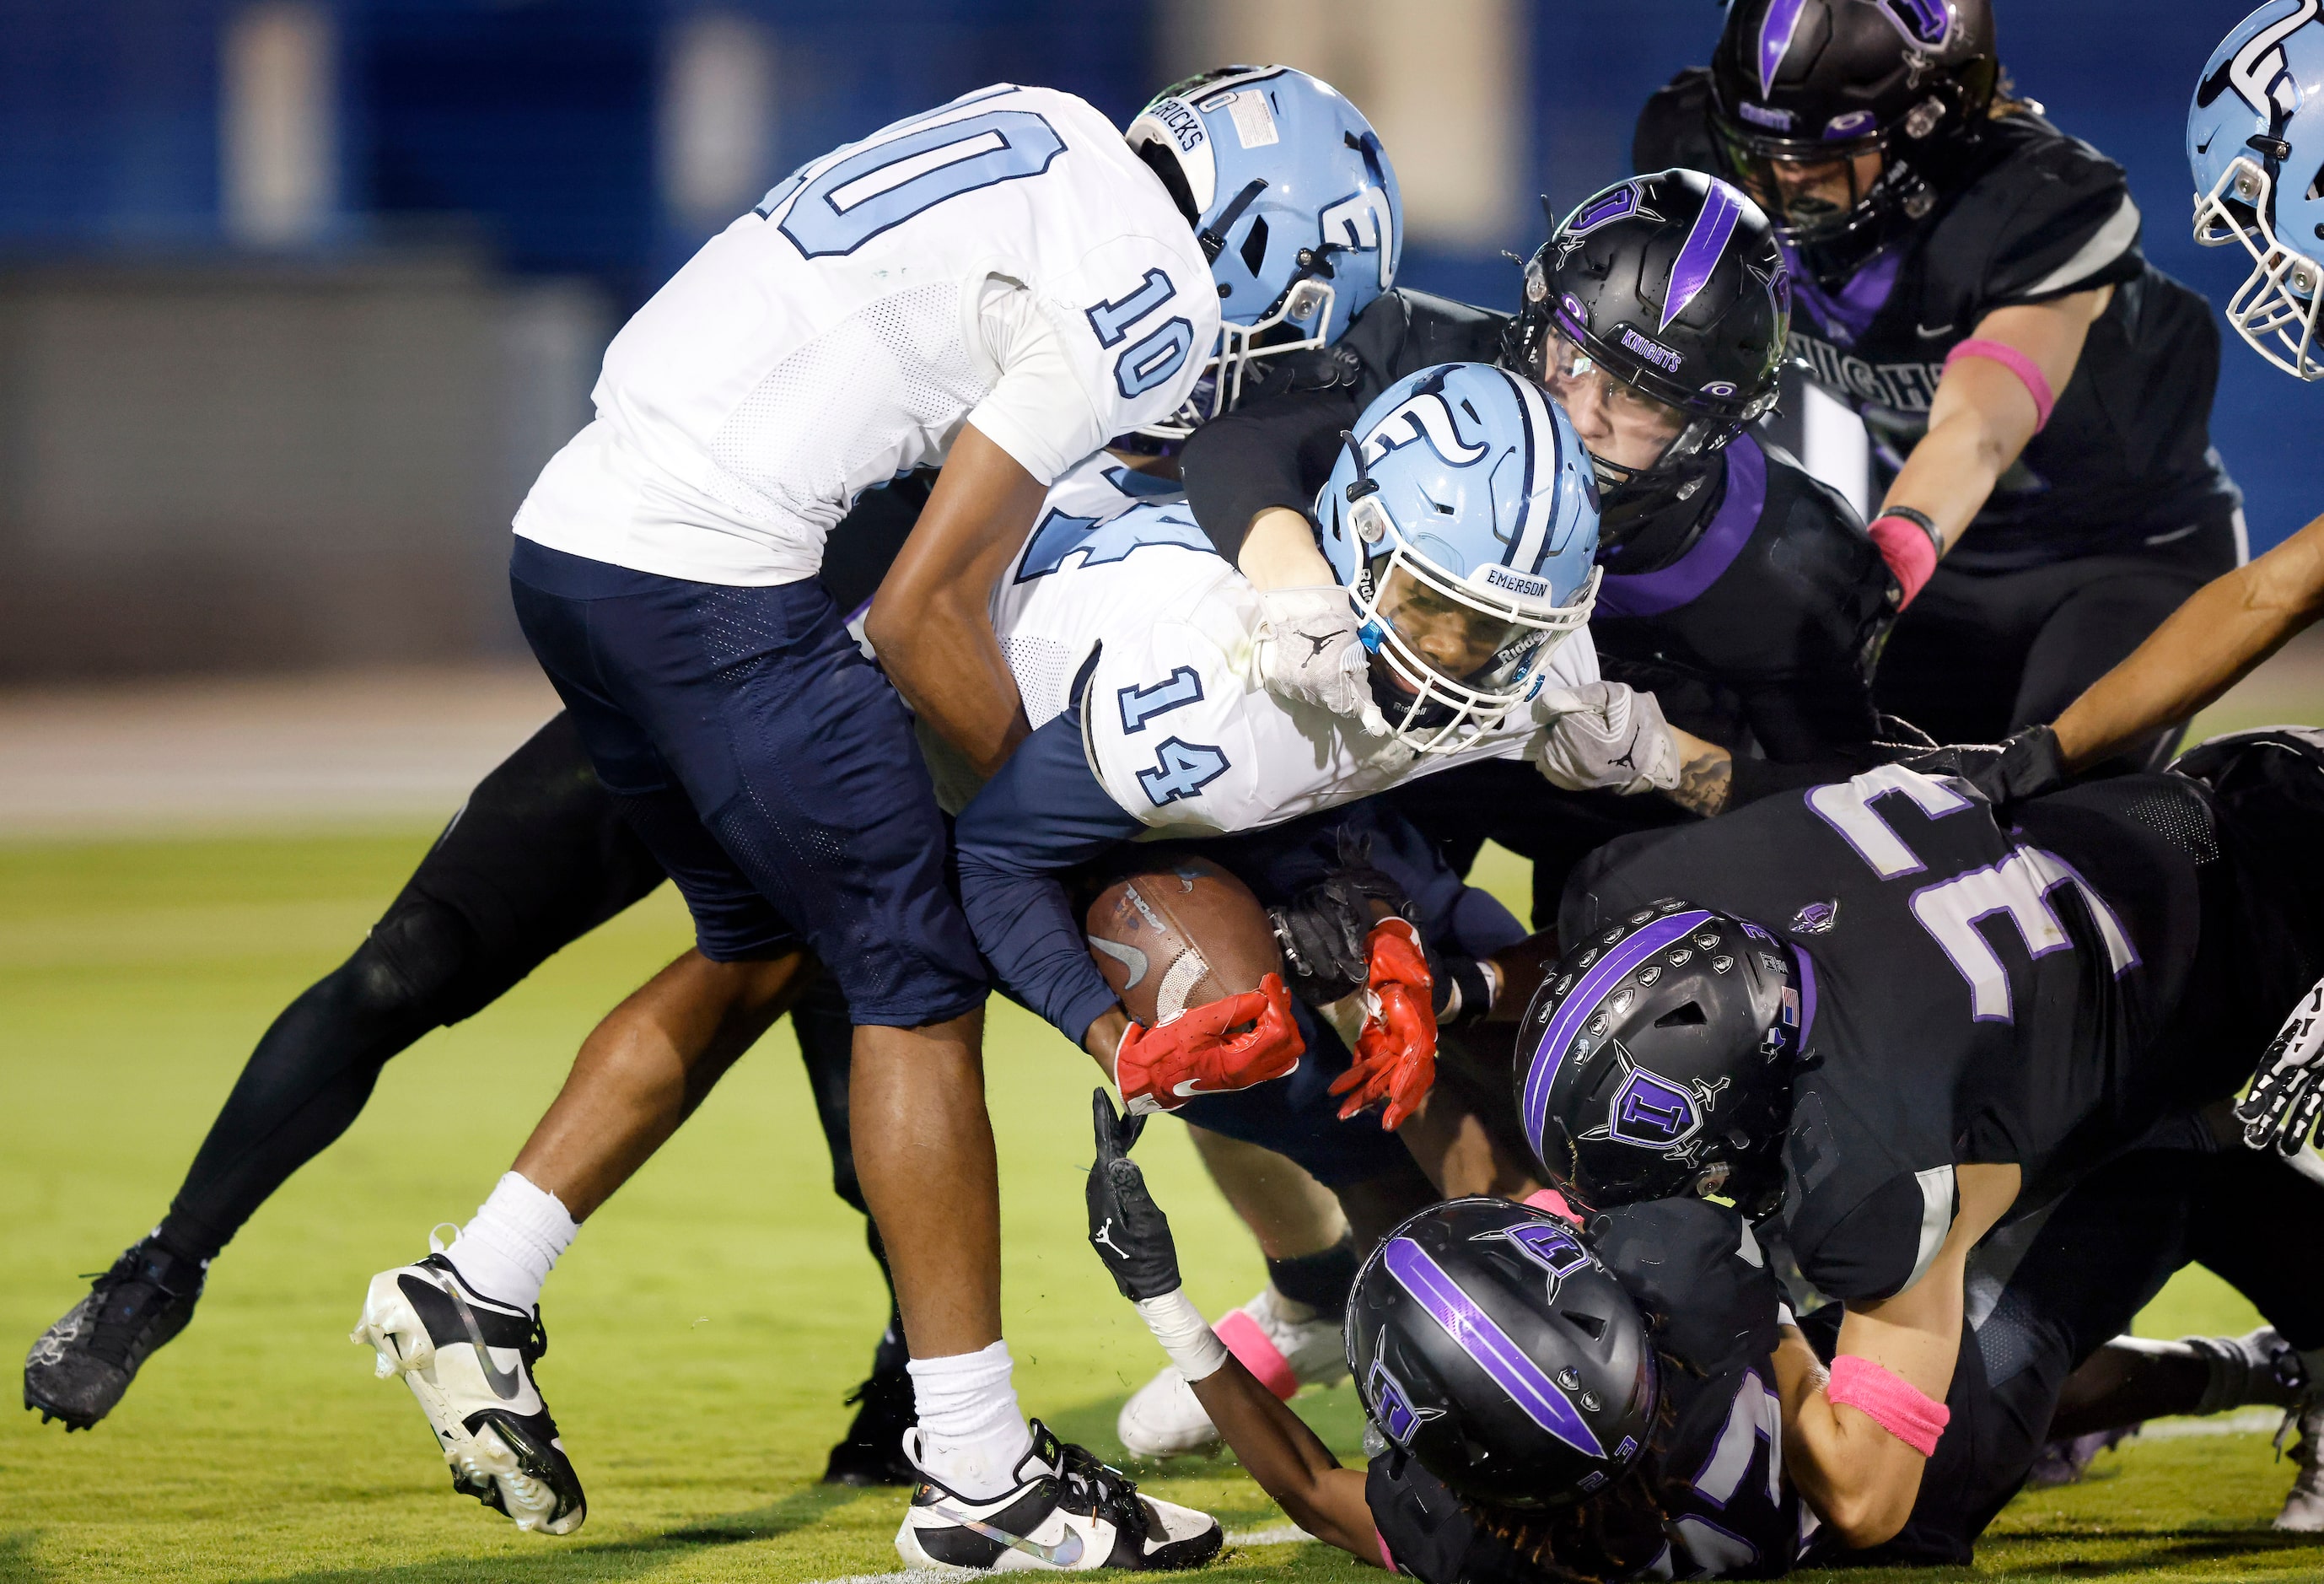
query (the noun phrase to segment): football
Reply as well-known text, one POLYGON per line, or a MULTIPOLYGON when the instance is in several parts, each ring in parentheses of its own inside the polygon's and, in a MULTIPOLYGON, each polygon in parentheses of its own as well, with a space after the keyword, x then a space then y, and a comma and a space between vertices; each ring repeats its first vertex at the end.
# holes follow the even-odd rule
POLYGON ((1084 930, 1093 956, 1132 1019, 1150 1028, 1168 1021, 1187 1009, 1257 987, 1264 975, 1282 972, 1282 960, 1270 921, 1251 890, 1218 864, 1190 856, 1168 866, 1135 869, 1106 885, 1088 907, 1084 930))

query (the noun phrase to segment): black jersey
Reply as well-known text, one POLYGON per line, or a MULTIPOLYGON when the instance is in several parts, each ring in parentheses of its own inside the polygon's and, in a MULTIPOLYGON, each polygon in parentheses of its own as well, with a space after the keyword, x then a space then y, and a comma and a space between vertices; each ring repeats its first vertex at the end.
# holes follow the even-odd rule
MULTIPOLYGON (((1619 1208, 1593 1218, 1588 1234, 1594 1249, 1659 1327, 1657 1348, 1677 1364, 1661 1375, 1669 1417, 1639 1469, 1663 1512, 1666 1548, 1630 1576, 1669 1578, 1771 1578, 1786 1572, 1798 1548, 1798 1499, 1783 1478, 1780 1409, 1772 1362, 1781 1292, 1752 1234, 1735 1212, 1699 1200, 1670 1200, 1619 1208)), ((1392 1449, 1371 1462, 1366 1493, 1383 1549, 1397 1569, 1434 1584, 1538 1584, 1545 1575, 1417 1463, 1392 1449)))
MULTIPOLYGON (((1947 565, 1997 571, 2105 551, 2135 550, 2147 539, 2221 515, 2240 498, 2209 447, 2208 421, 2218 370, 2219 341, 2205 300, 2147 264, 2137 245, 2141 221, 2121 167, 2032 114, 2021 112, 1986 124, 1956 170, 1942 173, 1936 207, 1838 285, 1821 286, 1796 261, 1792 347, 1819 384, 1858 410, 1871 431, 1884 488, 1920 436, 1947 356, 1993 310, 2115 285, 2116 299, 2091 329, 2079 364, 2049 422, 2001 481, 1947 565)), ((1642 171, 1680 162, 1711 170, 1709 72, 1694 68, 1653 97, 1641 117, 1633 154, 1642 171)))
POLYGON ((1661 898, 1680 896, 1750 920, 1801 949, 1805 1054, 1795 1083, 1782 1220, 1803 1272, 1814 1286, 1839 1299, 1888 1297, 1916 1281, 1940 1246, 1954 1214, 1956 1163, 2016 1163, 2025 1171, 2020 1209, 2041 1203, 2110 1150, 2126 1146, 2163 1111, 2232 1093, 2248 1073, 2277 1008, 2247 1008, 2252 935, 2235 898, 2243 883, 2221 857, 2210 793, 2174 775, 2124 777, 2014 806, 2008 830, 1966 783, 1891 764, 1663 835, 1619 839, 1581 865, 1567 889, 1560 922, 1569 940, 1661 898))
MULTIPOLYGON (((1606 676, 1655 693, 1671 722, 1739 754, 1788 762, 1821 757, 1831 747, 1870 741, 1877 727, 1868 679, 1891 612, 1887 569, 1847 504, 1784 457, 1746 437, 1735 440, 1702 490, 1641 525, 1618 552, 1609 552, 1591 631, 1606 676)), ((1199 429, 1183 455, 1187 497, 1205 532, 1231 560, 1253 515, 1272 505, 1308 511, 1363 408, 1397 379, 1441 361, 1493 359, 1508 316, 1401 289, 1371 303, 1337 346, 1272 377, 1284 388, 1199 429)))

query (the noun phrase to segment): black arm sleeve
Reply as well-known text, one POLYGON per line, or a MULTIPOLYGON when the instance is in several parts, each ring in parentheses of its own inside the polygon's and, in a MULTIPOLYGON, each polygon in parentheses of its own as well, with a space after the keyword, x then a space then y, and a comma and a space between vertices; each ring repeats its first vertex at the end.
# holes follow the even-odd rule
POLYGON ((1347 387, 1282 396, 1248 405, 1202 426, 1188 441, 1182 456, 1183 479, 1194 516, 1220 554, 1235 562, 1254 516, 1271 506, 1305 512, 1330 473, 1341 443, 1340 431, 1352 429, 1360 412, 1356 390, 1347 387))

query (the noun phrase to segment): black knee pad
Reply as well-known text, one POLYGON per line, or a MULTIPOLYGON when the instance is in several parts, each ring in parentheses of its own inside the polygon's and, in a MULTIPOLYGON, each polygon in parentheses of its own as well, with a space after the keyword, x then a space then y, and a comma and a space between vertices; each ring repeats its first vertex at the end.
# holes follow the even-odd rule
POLYGON ((336 977, 369 1014, 430 1028, 460 1022, 493 1000, 505 989, 475 931, 457 912, 433 899, 407 893, 397 900, 336 977))

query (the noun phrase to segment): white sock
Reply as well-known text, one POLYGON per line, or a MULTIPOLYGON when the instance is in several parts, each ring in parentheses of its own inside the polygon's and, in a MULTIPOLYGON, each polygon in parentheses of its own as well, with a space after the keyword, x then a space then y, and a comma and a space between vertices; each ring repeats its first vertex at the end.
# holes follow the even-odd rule
POLYGON ((920 1435, 919 1467, 933 1479, 964 1497, 982 1501, 1001 1496, 1016 1487, 1015 1468, 1032 1448, 1031 1437, 1011 1383, 1013 1363, 1005 1341, 997 1341, 976 1353, 928 1359, 912 1358, 907 1366, 913 1380, 920 1435))
POLYGON ((576 1237, 578 1227, 558 1199, 514 1172, 506 1172, 446 1253, 464 1281, 484 1295, 529 1311, 537 1306, 541 1288, 555 1262, 576 1237))

